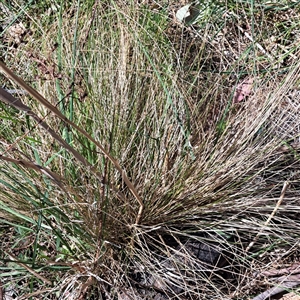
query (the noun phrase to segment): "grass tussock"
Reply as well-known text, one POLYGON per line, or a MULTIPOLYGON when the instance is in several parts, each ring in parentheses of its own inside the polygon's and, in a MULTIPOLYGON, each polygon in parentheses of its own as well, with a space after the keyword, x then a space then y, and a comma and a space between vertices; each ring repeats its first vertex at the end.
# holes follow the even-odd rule
POLYGON ((72 2, 46 1, 42 4, 29 3, 22 11, 22 3, 3 3, 1 45, 3 58, 1 85, 11 91, 14 100, 1 91, 0 156, 1 271, 2 293, 23 299, 250 299, 281 283, 282 293, 291 289, 286 278, 269 276, 271 270, 287 269, 298 263, 299 211, 299 56, 298 43, 299 7, 293 2, 279 3, 228 1, 211 1, 204 7, 199 4, 194 5, 197 18, 179 22, 174 15, 179 8, 173 3, 124 2, 120 1, 72 2))

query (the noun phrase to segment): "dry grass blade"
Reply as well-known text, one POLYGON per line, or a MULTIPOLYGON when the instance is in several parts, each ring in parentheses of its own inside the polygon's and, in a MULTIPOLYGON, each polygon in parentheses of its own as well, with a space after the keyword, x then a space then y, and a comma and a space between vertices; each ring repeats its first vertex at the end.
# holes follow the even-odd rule
POLYGON ((25 264, 19 261, 13 254, 9 253, 7 253, 8 255, 12 260, 14 262, 18 264, 24 268, 28 271, 33 275, 35 276, 44 282, 49 285, 52 285, 52 282, 47 279, 29 267, 25 264))
POLYGON ((17 109, 22 111, 27 112, 31 110, 28 106, 24 105, 21 101, 12 96, 12 95, 2 88, 0 86, 0 97, 1 101, 16 108, 17 109))
MULTIPOLYGON (((102 145, 94 139, 84 130, 68 119, 54 106, 43 97, 38 92, 28 85, 20 78, 13 73, 1 60, 0 63, 0 67, 5 74, 11 78, 25 90, 37 100, 44 105, 57 116, 62 120, 77 130, 81 133, 98 147, 107 158, 111 161, 122 177, 122 178, 140 205, 138 213, 136 219, 135 224, 139 224, 142 214, 144 206, 143 202, 134 186, 128 178, 126 174, 121 167, 117 161, 106 151, 102 145)), ((30 114, 39 122, 41 122, 41 126, 42 126, 53 135, 54 134, 59 141, 67 149, 78 159, 84 164, 86 165, 86 160, 75 151, 63 140, 59 137, 51 130, 47 124, 41 121, 36 115, 31 113, 31 111, 27 106, 20 104, 20 101, 16 101, 11 95, 2 89, 1 90, 1 99, 7 103, 14 105, 16 102, 16 108, 24 109, 30 114)))
POLYGON ((40 172, 44 174, 56 183, 57 185, 62 186, 61 181, 63 180, 58 175, 44 167, 41 166, 35 163, 21 159, 19 159, 19 160, 7 157, 1 154, 0 157, 2 160, 14 163, 17 165, 19 165, 28 168, 33 169, 40 172))
POLYGON ((274 209, 271 214, 267 220, 264 224, 262 228, 255 238, 254 239, 248 246, 245 250, 246 253, 251 249, 255 242, 257 242, 257 241, 259 237, 262 233, 266 226, 268 226, 268 225, 273 217, 280 206, 284 198, 287 188, 289 184, 288 182, 285 182, 283 186, 281 194, 279 199, 274 209))

